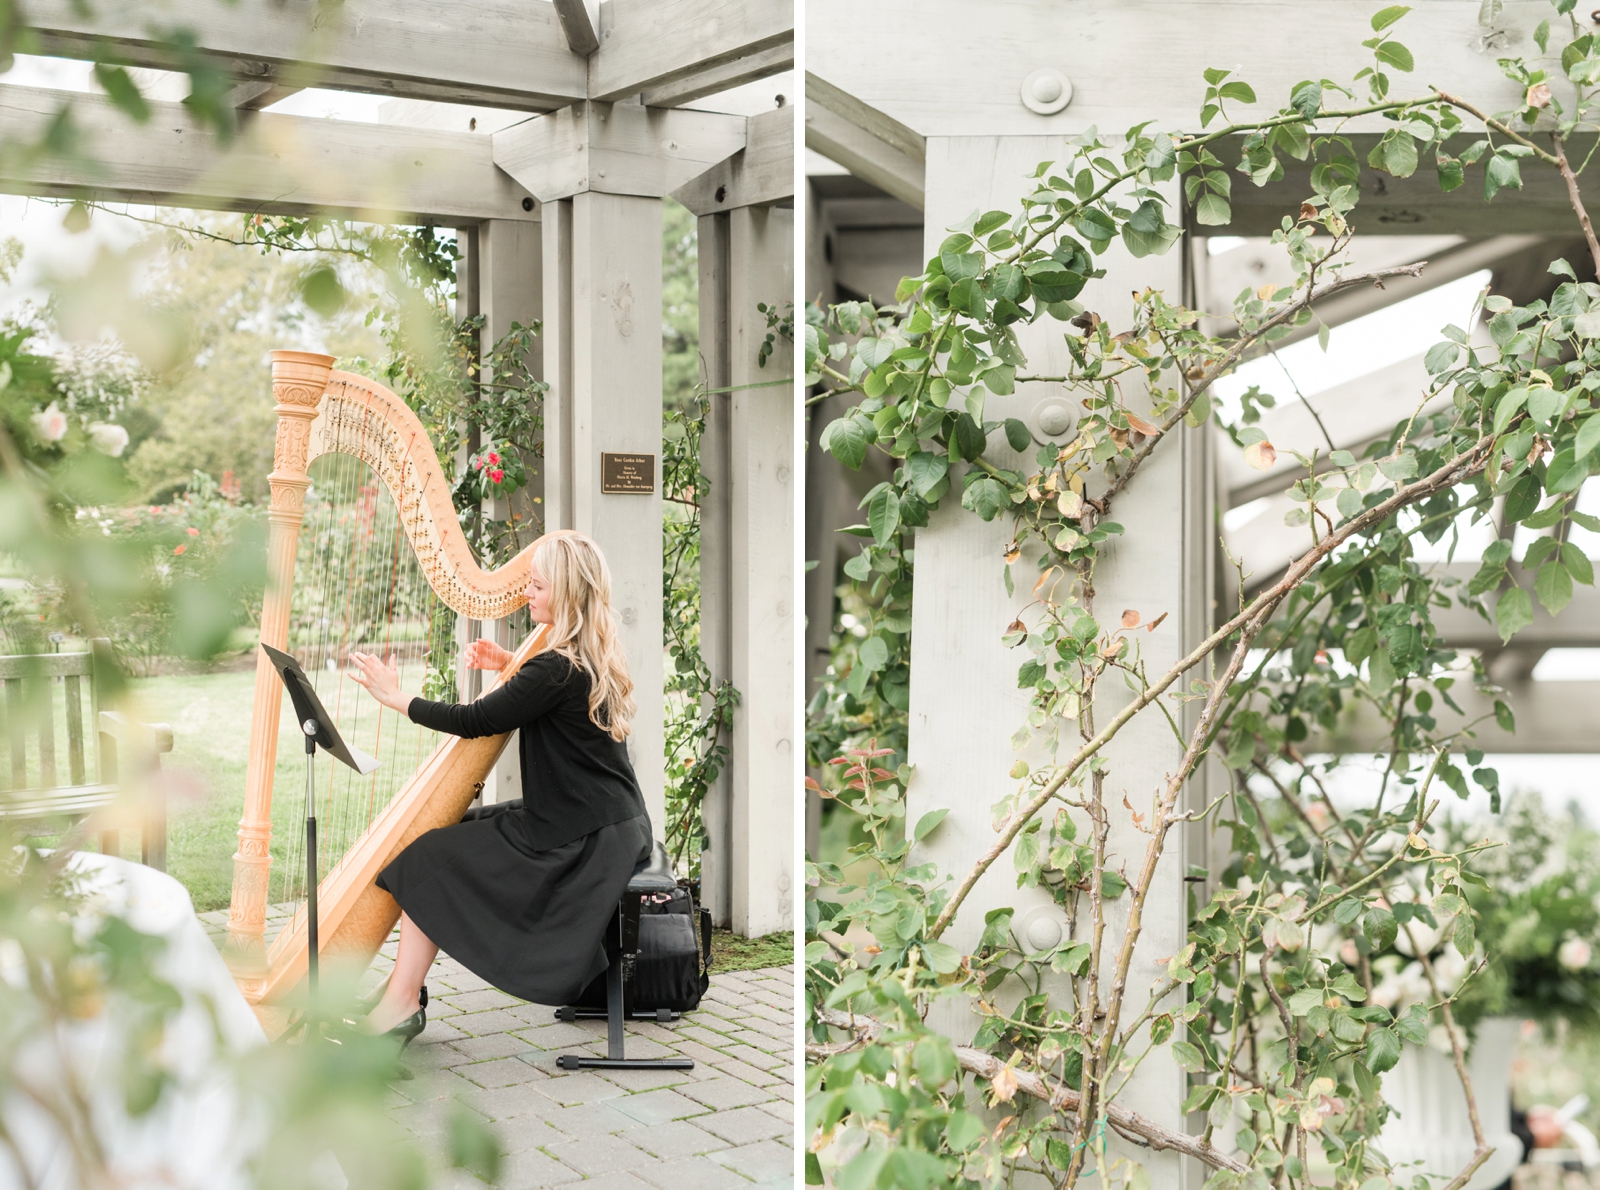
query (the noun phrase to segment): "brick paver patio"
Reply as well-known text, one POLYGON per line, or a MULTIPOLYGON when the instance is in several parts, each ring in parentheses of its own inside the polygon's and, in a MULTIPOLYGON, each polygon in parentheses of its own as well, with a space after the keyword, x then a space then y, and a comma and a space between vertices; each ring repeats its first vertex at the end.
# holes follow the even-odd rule
MULTIPOLYGON (((555 1060, 563 1052, 605 1053, 605 1021, 556 1022, 552 1009, 506 996, 441 954, 429 973, 428 1026, 403 1059, 415 1077, 392 1086, 390 1114, 407 1131, 435 1147, 457 1100, 489 1120, 507 1155, 499 1186, 507 1190, 583 1184, 582 1190, 715 1190, 794 1186, 794 1031, 793 966, 714 974, 700 1008, 674 1023, 628 1022, 627 1054, 631 1057, 686 1056, 697 1063, 692 1071, 562 1071, 555 1060)), ((391 968, 398 935, 392 935, 367 976, 374 984, 391 968)), ((226 911, 200 915, 216 940, 225 932, 226 911)), ((483 1184, 459 1172, 441 1184, 464 1189, 483 1184)), ((282 922, 284 913, 275 906, 268 919, 269 936, 282 922)))

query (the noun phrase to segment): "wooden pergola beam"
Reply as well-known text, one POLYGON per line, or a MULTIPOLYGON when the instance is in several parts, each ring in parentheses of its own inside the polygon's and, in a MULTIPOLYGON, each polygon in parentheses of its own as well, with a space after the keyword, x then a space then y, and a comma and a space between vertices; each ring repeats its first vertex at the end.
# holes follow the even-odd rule
POLYGON ((926 139, 902 123, 807 70, 805 78, 805 140, 808 147, 846 168, 850 173, 920 210, 925 207, 926 139))
POLYGON ((674 192, 672 196, 694 214, 700 216, 747 206, 792 205, 794 194, 794 120, 788 108, 780 108, 748 118, 745 147, 674 192))
POLYGON ((794 64, 794 46, 790 40, 716 66, 707 67, 687 76, 643 91, 642 103, 650 107, 674 107, 792 69, 794 64))
MULTIPOLYGON (((608 0, 601 12, 600 49, 589 61, 588 95, 594 100, 622 101, 783 45, 793 46, 794 25, 792 0, 608 0)), ((783 67, 771 67, 763 72, 772 73, 783 67)))
POLYGON ((197 52, 241 80, 266 78, 287 86, 318 86, 385 95, 537 111, 559 108, 586 97, 589 63, 570 48, 555 6, 518 0, 474 0, 469 4, 441 5, 431 0, 349 0, 340 6, 322 6, 306 0, 242 0, 230 6, 211 0, 172 0, 156 9, 130 5, 98 7, 91 16, 68 0, 33 0, 25 16, 47 54, 71 58, 109 57, 129 65, 181 70, 164 41, 174 28, 194 34, 197 52))
POLYGON ((248 116, 234 142, 226 146, 194 123, 181 103, 151 102, 151 120, 135 126, 105 98, 47 89, 0 85, 0 139, 32 144, 66 103, 82 136, 82 159, 48 158, 12 167, 15 172, 0 179, 0 192, 283 214, 325 213, 380 221, 461 224, 487 219, 538 220, 534 197, 494 164, 491 136, 263 113, 248 116))
POLYGON ((599 9, 599 0, 554 0, 554 4, 568 47, 575 53, 586 57, 596 51, 600 46, 599 31, 600 26, 599 9))

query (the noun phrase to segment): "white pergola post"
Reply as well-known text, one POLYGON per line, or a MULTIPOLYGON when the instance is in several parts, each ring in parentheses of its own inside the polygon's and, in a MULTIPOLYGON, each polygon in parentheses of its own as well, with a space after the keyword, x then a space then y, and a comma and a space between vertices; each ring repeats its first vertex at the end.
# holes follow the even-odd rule
MULTIPOLYGON (((484 320, 479 339, 480 360, 486 359, 500 339, 510 332, 513 322, 526 326, 543 317, 542 231, 537 223, 487 219, 477 226, 472 241, 470 282, 475 290, 476 310, 484 320)), ((529 486, 507 498, 496 499, 490 512, 498 519, 508 518, 513 511, 521 513, 527 530, 524 540, 531 540, 535 530, 534 516, 541 524, 546 516, 543 495, 544 466, 541 459, 527 458, 529 486)), ((519 741, 516 732, 486 779, 481 799, 485 805, 523 797, 519 741)), ((543 337, 535 339, 525 363, 533 377, 543 379, 543 337)), ((515 648, 505 620, 490 625, 493 638, 504 647, 515 648)), ((494 379, 491 369, 485 368, 482 374, 485 381, 494 379)))
POLYGON ((757 304, 782 311, 793 299, 794 219, 792 205, 792 172, 779 168, 792 149, 792 124, 783 109, 752 118, 750 147, 677 195, 698 217, 700 344, 707 386, 712 392, 700 459, 710 484, 701 501, 701 649, 714 683, 730 681, 741 697, 729 734, 730 762, 707 793, 703 808, 702 893, 716 923, 750 938, 792 927, 794 889, 793 826, 794 697, 794 425, 793 348, 779 336, 764 367, 757 360, 769 327, 757 304))
POLYGON ((662 357, 662 215, 660 198, 586 192, 546 203, 544 210, 544 361, 550 386, 545 408, 545 505, 547 528, 575 529, 594 538, 607 556, 637 707, 628 747, 656 833, 664 831, 663 724, 662 502, 660 488, 662 357), (602 454, 648 455, 653 479, 650 492, 603 492, 602 454))
MULTIPOLYGON (((909 752, 917 773, 908 790, 908 824, 935 808, 950 807, 949 816, 920 851, 959 879, 995 838, 990 807, 1014 789, 1012 735, 1025 720, 1027 699, 1015 680, 1023 656, 999 643, 1008 623, 1026 612, 1036 574, 1028 554, 1014 568, 1017 596, 1007 597, 1001 572, 1009 524, 981 522, 952 496, 917 536, 909 752)), ((1167 612, 1169 619, 1153 634, 1138 632, 1138 642, 1153 674, 1161 672, 1197 640, 1211 613, 1206 567, 1210 499, 1202 432, 1164 443, 1119 501, 1114 516, 1128 531, 1106 553, 1096 578, 1095 614, 1102 626, 1115 626, 1123 609, 1137 609, 1146 621, 1167 612)), ((975 210, 1014 209, 1039 161, 1063 159, 1067 146, 1062 138, 965 136, 927 138, 926 253, 935 255, 949 228, 975 210)), ((1112 746, 1104 799, 1112 818, 1112 865, 1136 867, 1146 840, 1121 807, 1123 793, 1142 814, 1183 750, 1159 715, 1136 718, 1112 746)), ((1186 931, 1183 841, 1174 833, 1151 898, 1129 982, 1131 1005, 1159 973, 1157 963, 1181 949, 1186 931)), ((1099 260, 1109 271, 1079 299, 1121 331, 1132 319, 1131 291, 1154 285, 1177 299, 1182 291, 1181 251, 1134 261, 1118 248, 1099 260)), ((978 883, 947 939, 959 947, 976 947, 987 909, 1014 905, 1018 932, 1067 923, 1045 891, 1017 888, 1010 863, 1002 860, 978 883)), ((1166 1053, 1145 1059, 1125 1100, 1167 1127, 1181 1128, 1185 1077, 1166 1053)), ((1018 329, 1031 371, 1060 375, 1070 364, 1060 327, 1048 322, 1018 329)), ((1013 396, 987 398, 986 419, 1021 418, 1043 439, 1037 413, 1041 401, 1068 396, 1060 385, 1021 385, 1013 396)), ((939 1026, 960 1042, 969 1039, 980 1022, 963 1000, 937 1008, 939 1026)), ((1186 1186, 1177 1157, 1141 1151, 1153 1185, 1186 1186)), ((1097 712, 1102 722, 1130 696, 1113 678, 1100 693, 1097 712)), ((1125 922, 1127 896, 1110 905, 1113 932, 1125 922)), ((996 435, 1004 466, 1034 467, 1008 452, 996 435)), ((1048 758, 1037 748, 1023 757, 1037 765, 1048 758)), ((1051 990, 1064 997, 1065 979, 1051 990)))
POLYGON ((706 112, 650 109, 637 104, 585 102, 505 129, 494 134, 494 161, 531 191, 542 203, 545 403, 545 503, 547 528, 574 528, 595 538, 607 555, 637 707, 628 746, 658 838, 665 833, 664 765, 661 442, 662 395, 662 197, 745 148, 745 119, 706 112), (604 456, 631 455, 632 482, 607 484, 604 456))

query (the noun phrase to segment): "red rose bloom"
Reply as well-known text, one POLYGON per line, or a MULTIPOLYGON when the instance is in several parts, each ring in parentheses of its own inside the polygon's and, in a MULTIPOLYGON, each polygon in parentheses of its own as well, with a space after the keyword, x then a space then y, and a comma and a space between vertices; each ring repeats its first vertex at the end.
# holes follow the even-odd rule
POLYGON ((503 470, 497 468, 490 471, 490 477, 493 482, 498 485, 502 482, 504 473, 503 470))
POLYGON ((498 453, 492 451, 488 453, 487 458, 489 463, 497 466, 501 463, 501 459, 498 453))

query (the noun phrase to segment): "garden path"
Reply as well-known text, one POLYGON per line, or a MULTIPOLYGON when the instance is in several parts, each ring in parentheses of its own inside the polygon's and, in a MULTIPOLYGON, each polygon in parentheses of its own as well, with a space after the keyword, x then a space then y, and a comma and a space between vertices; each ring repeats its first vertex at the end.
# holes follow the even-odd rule
MULTIPOLYGON (((428 1027, 404 1058, 414 1078, 396 1082, 390 1093, 389 1116, 431 1149, 440 1148, 455 1101, 465 1104, 490 1122, 506 1154, 499 1190, 570 1186, 577 1190, 736 1190, 793 1186, 794 1025, 793 966, 713 973, 710 988, 697 1011, 673 1023, 628 1022, 627 1053, 639 1057, 682 1055, 695 1060, 693 1071, 562 1071, 555 1062, 562 1052, 605 1053, 605 1021, 556 1022, 552 1009, 506 996, 441 953, 429 973, 428 1027)), ((216 942, 225 934, 227 913, 222 910, 199 915, 216 942)), ((373 964, 373 972, 387 973, 397 947, 397 930, 373 964)), ((438 1184, 462 1190, 483 1184, 459 1172, 438 1184)), ((269 908, 268 940, 287 917, 286 906, 269 908)))

